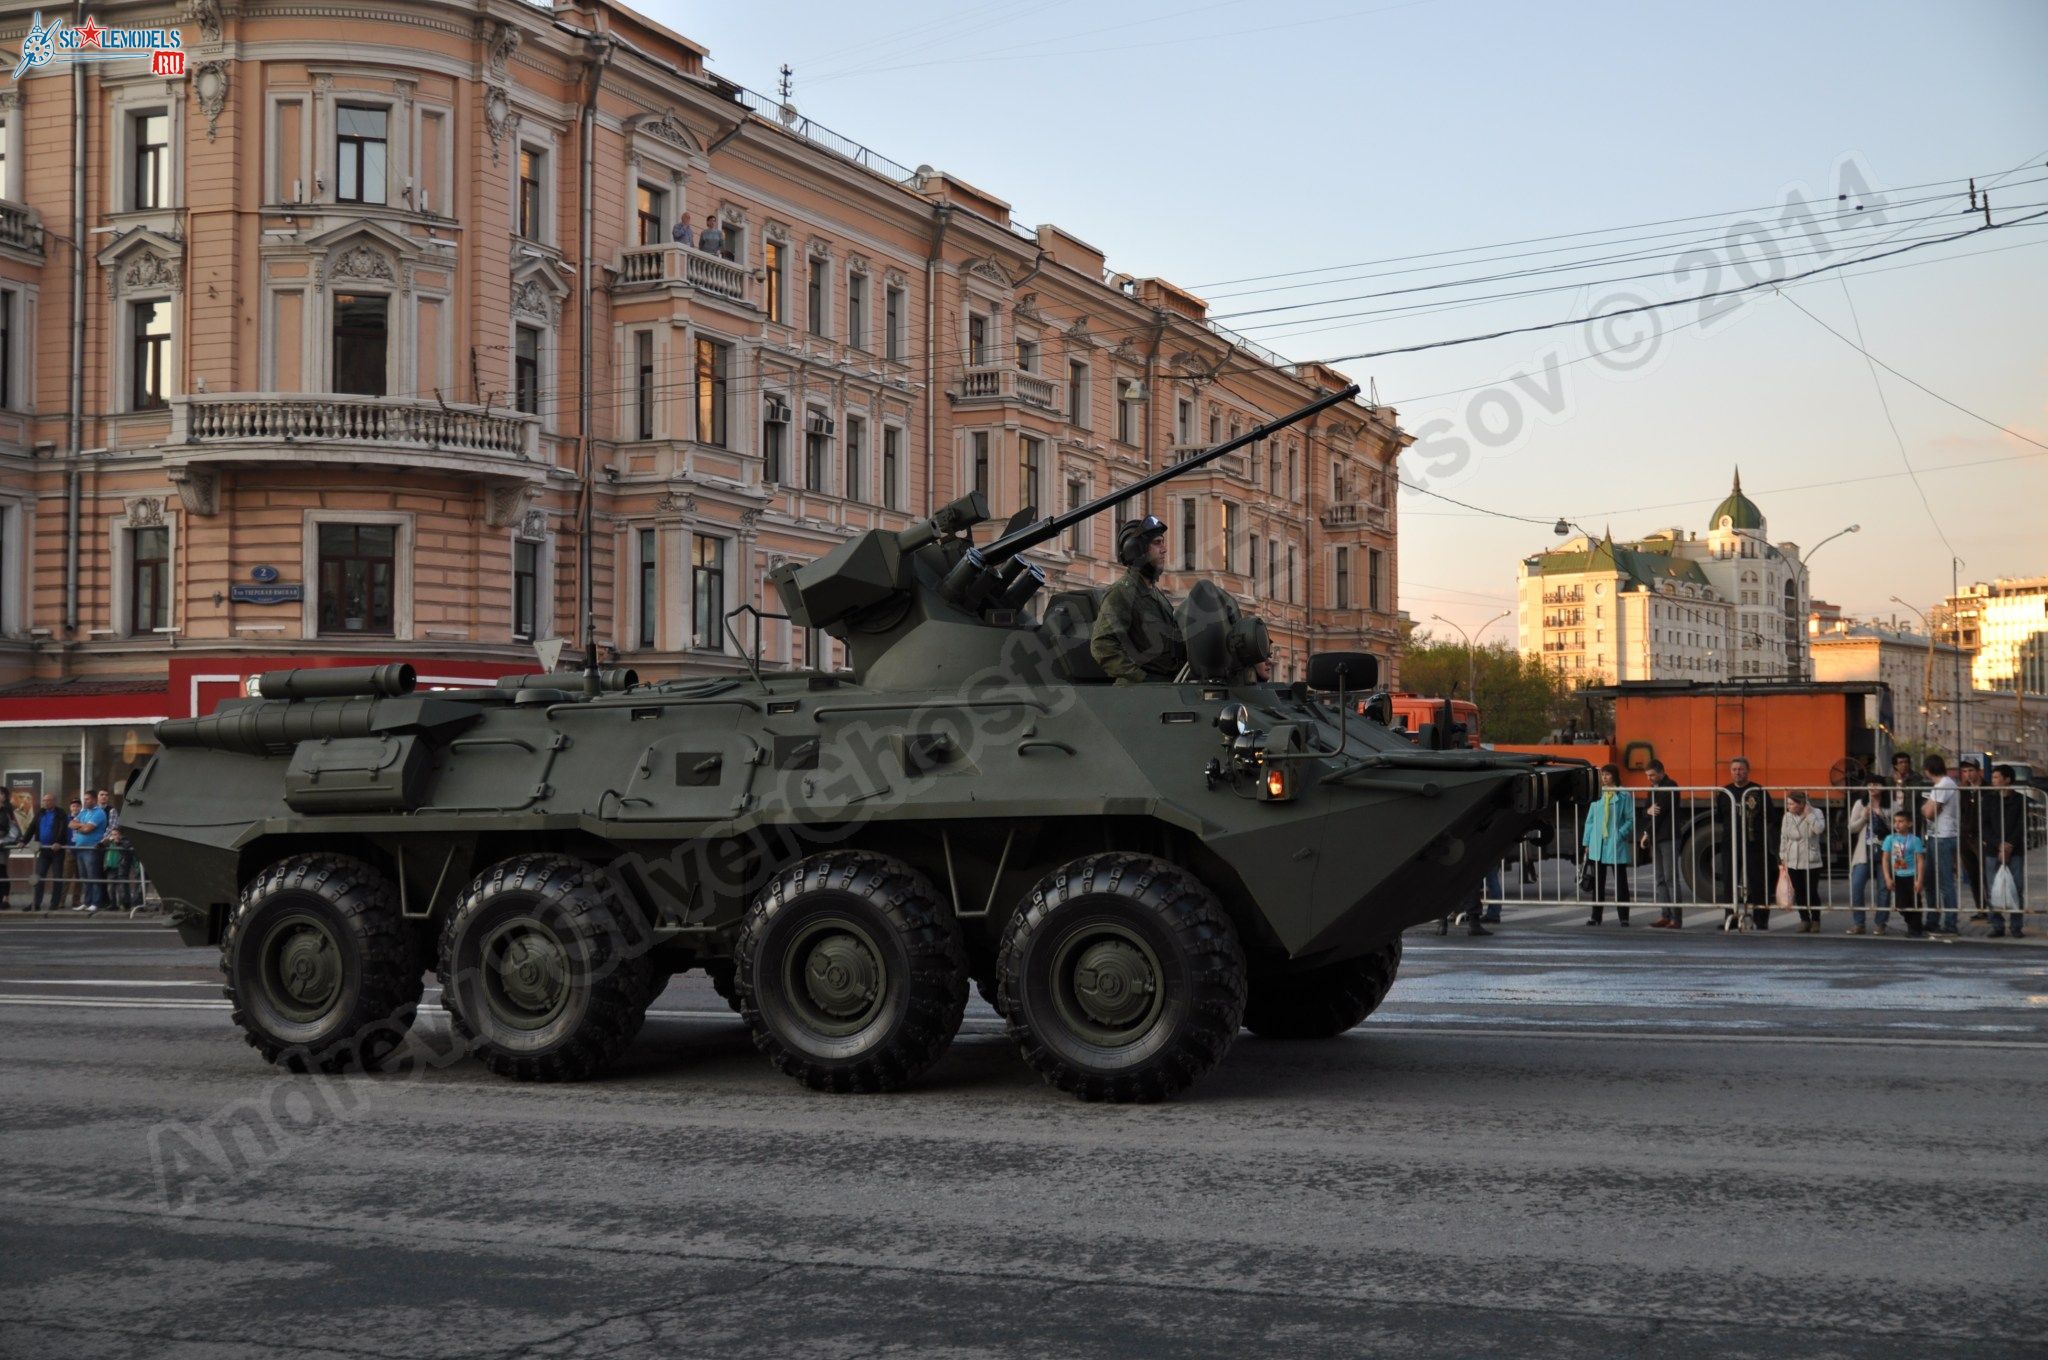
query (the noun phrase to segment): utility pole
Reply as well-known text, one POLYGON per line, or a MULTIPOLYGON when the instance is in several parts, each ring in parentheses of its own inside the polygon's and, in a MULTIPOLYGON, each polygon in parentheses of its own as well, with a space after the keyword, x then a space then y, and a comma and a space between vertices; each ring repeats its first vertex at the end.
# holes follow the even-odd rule
POLYGON ((1954 604, 1959 588, 1959 558, 1951 556, 1952 584, 1948 614, 1950 629, 1950 642, 1954 649, 1955 693, 1956 712, 1954 725, 1955 731, 1957 760, 1961 761, 1964 749, 1963 684, 1962 649, 1959 630, 1956 625, 1954 604))

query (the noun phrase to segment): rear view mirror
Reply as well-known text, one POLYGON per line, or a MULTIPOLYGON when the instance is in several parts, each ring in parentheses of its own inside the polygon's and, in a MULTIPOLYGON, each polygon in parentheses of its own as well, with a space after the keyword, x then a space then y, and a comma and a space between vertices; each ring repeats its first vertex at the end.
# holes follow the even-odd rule
POLYGON ((1322 652, 1311 655, 1307 664, 1306 682, 1311 690, 1333 691, 1341 688, 1353 692, 1375 690, 1379 684, 1380 666, 1377 656, 1363 652, 1322 652))

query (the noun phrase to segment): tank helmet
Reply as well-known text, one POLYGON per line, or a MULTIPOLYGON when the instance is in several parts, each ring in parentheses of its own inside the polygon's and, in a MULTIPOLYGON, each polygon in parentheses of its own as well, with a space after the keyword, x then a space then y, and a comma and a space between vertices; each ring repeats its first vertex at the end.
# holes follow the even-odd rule
POLYGON ((1164 521, 1153 515, 1148 515, 1140 519, 1127 522, 1119 529, 1117 537, 1117 561, 1126 566, 1132 565, 1140 559, 1150 541, 1167 533, 1168 527, 1164 521))

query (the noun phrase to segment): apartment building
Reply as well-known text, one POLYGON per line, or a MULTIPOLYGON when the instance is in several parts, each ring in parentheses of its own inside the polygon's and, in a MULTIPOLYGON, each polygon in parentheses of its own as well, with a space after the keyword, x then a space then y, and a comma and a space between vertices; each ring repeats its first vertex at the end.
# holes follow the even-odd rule
MULTIPOLYGON (((1209 321, 1201 298, 1164 280, 1119 273, 1078 234, 1015 222, 1004 200, 955 174, 900 165, 717 76, 698 43, 605 2, 539 7, 510 0, 99 4, 98 25, 180 29, 184 75, 152 75, 150 61, 47 61, 0 88, 0 716, 3 764, 64 787, 116 777, 148 744, 147 721, 203 710, 271 666, 405 657, 431 677, 466 679, 532 666, 534 641, 595 633, 603 658, 656 676, 740 669, 756 638, 769 666, 832 665, 828 641, 731 610, 774 610, 766 573, 873 526, 897 526, 974 488, 1002 515, 1075 506, 1345 383, 1341 373, 1285 361, 1209 321)), ((1396 652, 1394 460, 1407 441, 1391 410, 1354 402, 1252 447, 1118 512, 1158 514, 1173 526, 1172 591, 1212 576, 1267 619, 1287 678, 1315 647, 1396 652)), ((1105 515, 1037 555, 1054 586, 1112 579, 1114 519, 1105 515)), ((31 16, 0 19, 0 49, 21 52, 31 16)))

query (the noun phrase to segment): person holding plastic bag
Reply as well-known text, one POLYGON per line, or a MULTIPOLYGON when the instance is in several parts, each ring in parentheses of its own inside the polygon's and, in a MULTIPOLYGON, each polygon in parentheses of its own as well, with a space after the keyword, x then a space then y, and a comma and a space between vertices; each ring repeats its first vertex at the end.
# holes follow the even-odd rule
POLYGON ((1820 933, 1821 912, 1817 908, 1817 885, 1825 867, 1826 815, 1812 805, 1803 790, 1788 793, 1780 833, 1778 852, 1780 868, 1777 898, 1779 907, 1798 907, 1798 933, 1820 933))
POLYGON ((1632 849, 1635 838, 1635 809, 1633 797, 1619 786, 1619 768, 1611 763, 1600 767, 1601 795, 1586 814, 1582 840, 1587 865, 1592 871, 1593 904, 1587 925, 1597 926, 1602 922, 1609 875, 1613 878, 1617 923, 1628 926, 1632 891, 1632 849))
POLYGON ((1853 840, 1851 856, 1850 888, 1852 913, 1849 935, 1866 934, 1865 914, 1866 896, 1874 909, 1873 934, 1884 935, 1887 929, 1890 879, 1880 852, 1883 841, 1890 831, 1891 813, 1886 784, 1873 779, 1867 788, 1866 798, 1854 802, 1849 814, 1848 831, 1853 840))
POLYGON ((1993 793, 1985 800, 1983 836, 1984 878, 1989 884, 1991 938, 2023 938, 2027 798, 2015 786, 2013 766, 2001 763, 1992 769, 1993 793))

